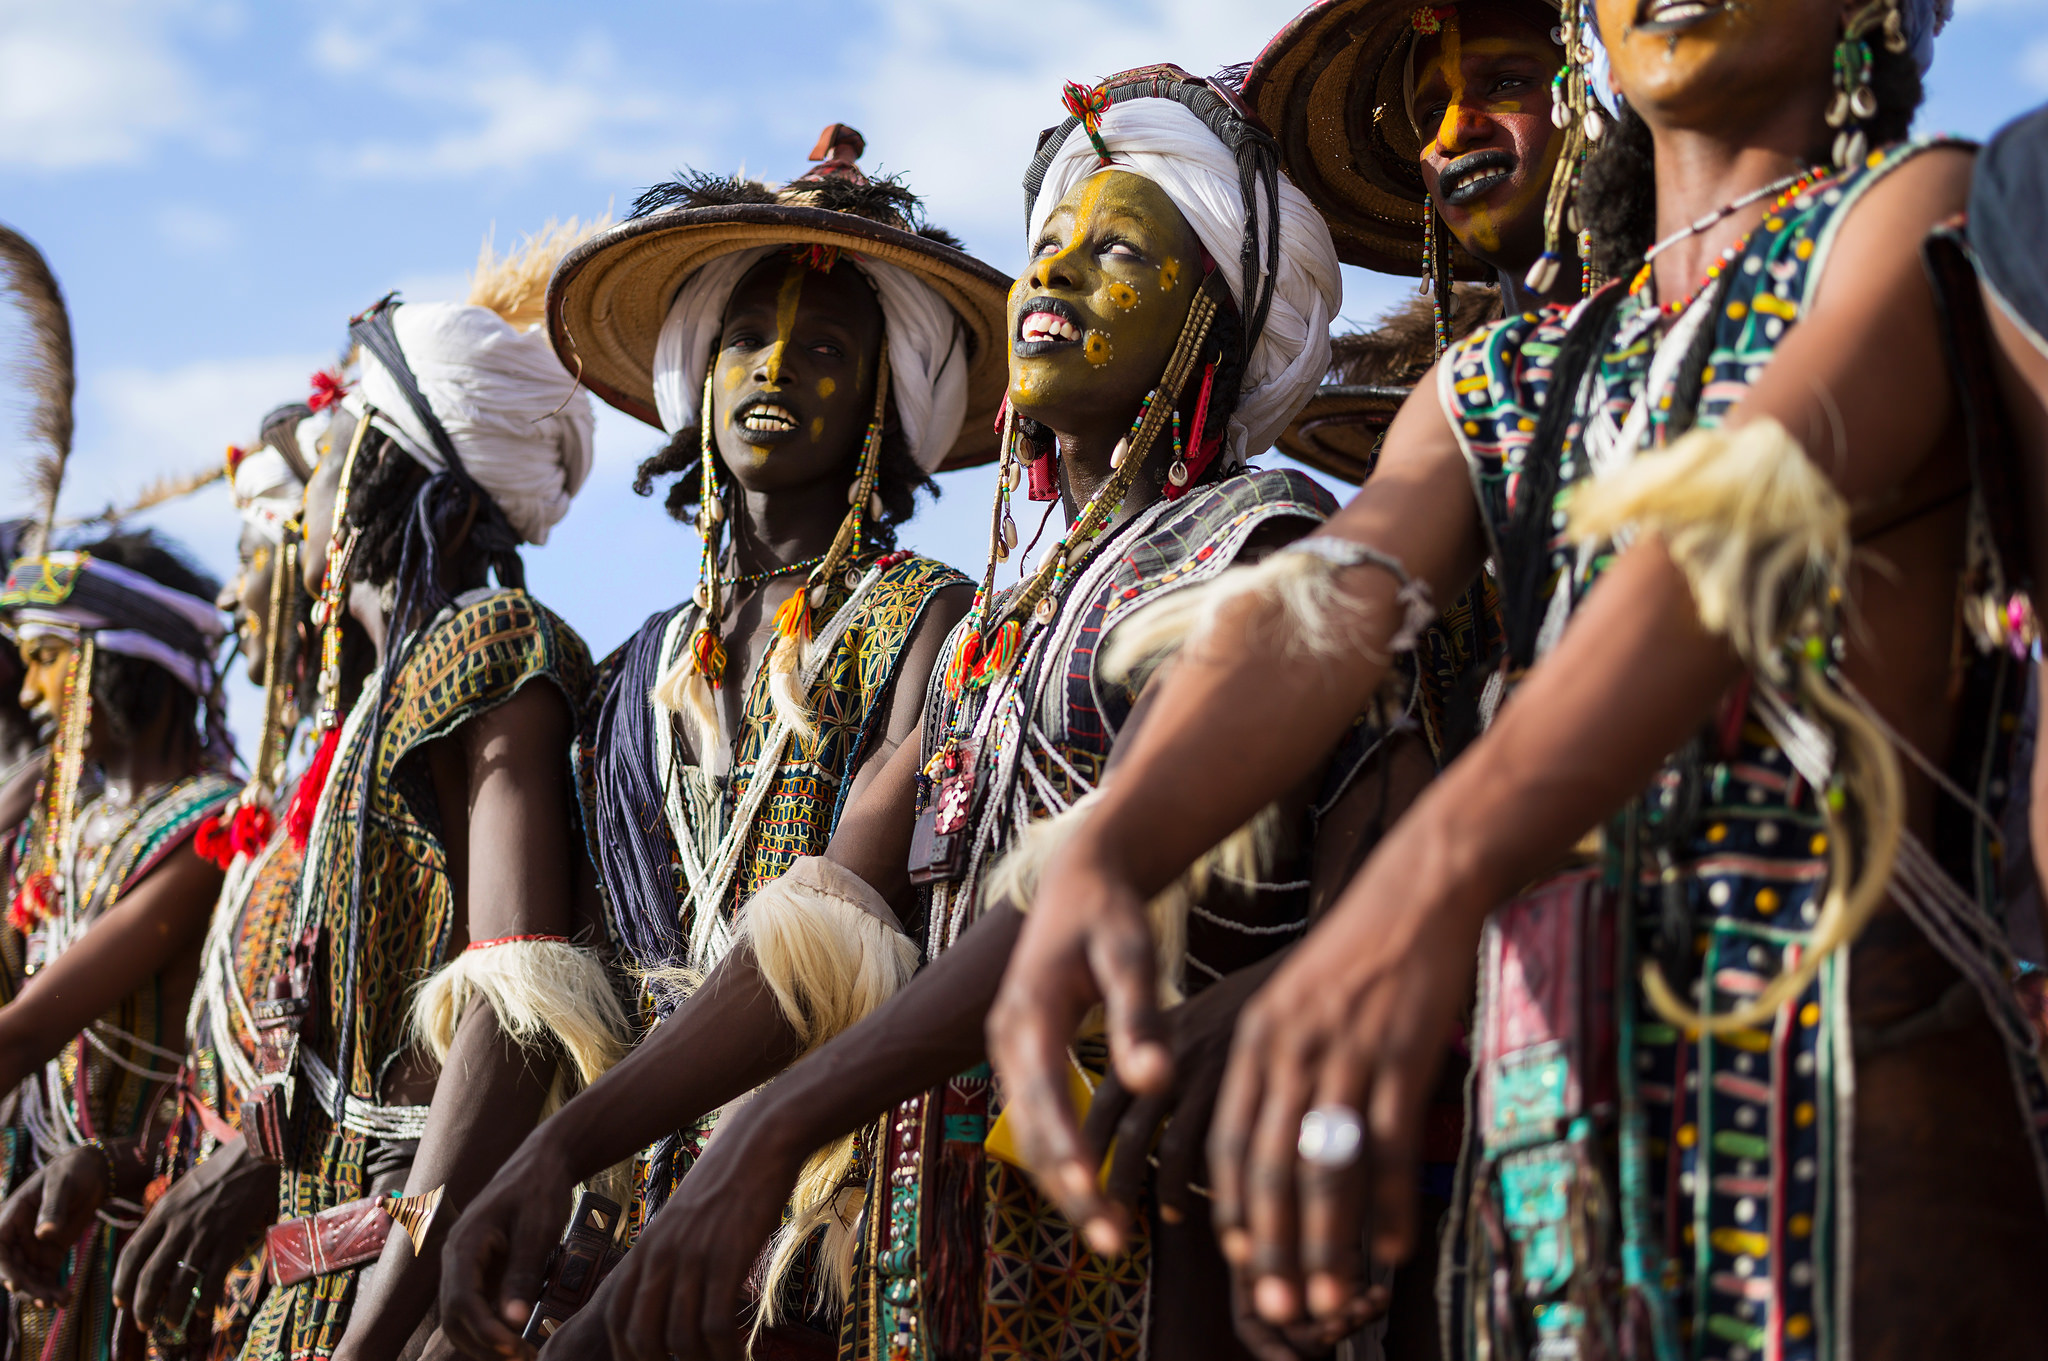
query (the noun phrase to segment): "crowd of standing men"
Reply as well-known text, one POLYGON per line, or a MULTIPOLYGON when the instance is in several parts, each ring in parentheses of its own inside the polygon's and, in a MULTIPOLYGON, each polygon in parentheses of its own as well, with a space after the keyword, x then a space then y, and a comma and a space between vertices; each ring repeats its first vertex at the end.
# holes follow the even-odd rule
POLYGON ((1717 1361, 2031 1355, 2048 1322, 2048 1070, 2033 588, 2048 538, 2048 110, 1979 147, 1910 133, 1947 0, 1316 0, 1249 65, 1204 78, 1162 63, 1067 88, 1026 172, 1026 269, 1013 280, 972 256, 837 123, 787 183, 691 172, 640 193, 625 220, 551 225, 476 271, 464 303, 377 301, 348 321, 345 357, 227 454, 242 570, 224 589, 161 537, 55 518, 70 453, 71 341, 61 290, 32 244, 0 228, 0 267, 28 326, 39 514, 0 528, 6 922, 0 929, 0 1354, 48 1361, 476 1357, 1134 1361, 1145 1356, 1717 1361), (635 483, 700 541, 694 589, 600 660, 524 580, 590 472, 595 397, 662 432, 635 483), (986 557, 971 575, 897 546, 938 471, 995 463, 986 557), (1423 278, 1427 296, 1359 334, 1333 336, 1342 262, 1423 278), (227 635, 264 696, 260 733, 236 747, 221 703, 227 635), (1343 507, 1312 477, 1254 462, 1276 448, 1360 488, 1343 507))

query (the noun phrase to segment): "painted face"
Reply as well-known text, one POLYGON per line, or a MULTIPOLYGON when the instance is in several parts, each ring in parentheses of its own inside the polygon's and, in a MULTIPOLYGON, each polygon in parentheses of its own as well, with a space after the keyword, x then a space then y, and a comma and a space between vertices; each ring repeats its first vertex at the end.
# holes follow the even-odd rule
POLYGON ((726 307, 719 353, 714 357, 712 415, 716 446, 730 475, 749 492, 804 486, 828 475, 849 479, 872 417, 883 317, 877 294, 855 266, 842 260, 829 271, 814 270, 799 259, 778 255, 763 260, 744 276, 726 307))
POLYGON ((1008 318, 1013 340, 1010 364, 1010 400, 1019 413, 1065 432, 1104 422, 1128 422, 1147 392, 1157 383, 1175 347, 1202 276, 1202 248, 1190 225, 1166 193, 1151 181, 1126 171, 1108 170, 1082 181, 1053 209, 1032 249, 1032 260, 1009 293, 1008 318))
POLYGON ((333 521, 342 466, 354 434, 356 420, 345 413, 338 413, 319 443, 316 453, 318 460, 305 490, 304 537, 300 557, 302 586, 309 595, 317 595, 323 584, 327 556, 333 541, 333 521))
POLYGON ((42 637, 20 642, 19 651, 25 670, 19 696, 20 703, 42 726, 54 725, 62 719, 64 688, 76 655, 76 645, 59 637, 42 637))
POLYGON ((1616 86, 1649 124, 1720 131, 1782 108, 1789 91, 1809 91, 1818 112, 1829 90, 1832 55, 1848 4, 1843 0, 1596 0, 1599 25, 1616 86))
POLYGON ((1550 41, 1548 29, 1519 10, 1468 3, 1448 14, 1439 33, 1418 36, 1415 54, 1415 101, 1411 114, 1424 144, 1420 163, 1426 187, 1452 235, 1475 257, 1517 276, 1534 262, 1543 250, 1542 209, 1563 139, 1551 122, 1550 80, 1562 63, 1563 49, 1550 41))
POLYGON ((277 547, 245 526, 239 546, 240 570, 215 601, 218 607, 232 615, 250 680, 259 685, 264 683, 267 660, 269 611, 278 553, 277 547))

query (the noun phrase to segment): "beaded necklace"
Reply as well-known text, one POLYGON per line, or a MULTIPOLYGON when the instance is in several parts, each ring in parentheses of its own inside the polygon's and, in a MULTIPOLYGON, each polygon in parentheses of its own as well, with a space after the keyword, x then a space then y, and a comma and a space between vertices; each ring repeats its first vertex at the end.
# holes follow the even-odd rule
MULTIPOLYGON (((1628 295, 1634 299, 1651 283, 1655 258, 1674 245, 1724 220, 1729 216, 1777 191, 1777 196, 1764 216, 1766 225, 1790 202, 1805 193, 1828 173, 1824 168, 1814 167, 1746 194, 1654 244, 1645 255, 1643 265, 1629 286, 1628 295)), ((1683 297, 1658 304, 1657 315, 1667 319, 1683 312, 1746 250, 1756 231, 1753 227, 1730 245, 1710 266, 1699 284, 1683 297)))
POLYGON ((1049 624, 1057 614, 1059 600, 1087 546, 1102 533, 1115 510, 1121 506, 1158 437, 1171 425, 1175 433, 1176 457, 1174 469, 1183 483, 1188 478, 1179 456, 1179 402, 1219 308, 1214 292, 1219 276, 1212 274, 1194 298, 1179 341, 1158 384, 1147 393, 1133 422, 1111 456, 1112 471, 1039 566, 1004 607, 1000 618, 992 619, 995 571, 1017 541, 1009 508, 1009 496, 1018 480, 1018 418, 1006 402, 998 490, 993 510, 990 555, 984 579, 969 610, 965 640, 949 664, 945 680, 948 695, 958 696, 964 688, 987 686, 1007 671, 1021 651, 1026 618, 1040 627, 1049 624))
POLYGON ((823 552, 807 558, 781 566, 773 566, 754 572, 719 578, 721 586, 729 590, 749 589, 780 576, 808 570, 823 562, 828 555, 823 552))

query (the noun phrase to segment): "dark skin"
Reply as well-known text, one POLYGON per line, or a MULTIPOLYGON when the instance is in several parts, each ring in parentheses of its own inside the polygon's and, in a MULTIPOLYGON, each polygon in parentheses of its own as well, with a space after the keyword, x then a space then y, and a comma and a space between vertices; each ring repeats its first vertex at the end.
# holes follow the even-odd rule
POLYGON ((216 605, 233 616, 248 679, 259 687, 266 682, 269 612, 279 549, 253 530, 245 527, 237 550, 242 570, 222 591, 216 605))
MULTIPOLYGON (((1517 311, 1544 303, 1521 282, 1544 248, 1542 208, 1561 142, 1550 119, 1549 85, 1562 51, 1524 8, 1467 3, 1446 18, 1442 33, 1417 37, 1415 99, 1409 113, 1425 139, 1420 169, 1433 203, 1453 236, 1468 252, 1496 268, 1506 310, 1517 311)), ((1105 1093, 1131 1105, 1116 1129, 1120 1148, 1141 1148, 1156 1138, 1187 1144, 1170 1131, 1208 1128, 1207 1102, 1219 1087, 1228 1045, 1209 1042, 1219 1032, 1225 1037, 1252 989, 1218 987, 1188 1007, 1190 1016, 1165 1018, 1174 1059, 1171 1093, 1138 1098, 1112 1072, 1091 1111, 1085 1161, 1098 1164, 1105 1142, 1098 1137, 1105 1093), (1171 1115, 1175 1122, 1162 1134, 1158 1125, 1171 1115)), ((1389 824, 1416 798, 1428 777, 1426 751, 1415 741, 1388 754, 1398 785, 1384 812, 1389 824)), ((1123 1183, 1112 1182, 1098 1204, 1114 1222, 1125 1223, 1135 1204, 1123 1183)), ((1561 271, 1556 291, 1564 301, 1579 296, 1575 252, 1561 271)), ((1162 1211, 1182 1210, 1166 1188, 1181 1179, 1166 1175, 1162 1153, 1162 1211)), ((1433 1323, 1420 1346, 1425 1355, 1434 1344, 1433 1323)), ((1263 1350, 1277 1344, 1269 1338, 1257 1343, 1263 1350)), ((1370 844, 1357 848, 1353 868, 1370 844)))
POLYGON ((1417 36, 1415 51, 1415 98, 1409 114, 1424 143, 1420 165, 1429 199, 1460 246, 1497 270, 1506 312, 1513 314, 1550 301, 1571 301, 1579 297, 1580 281, 1575 240, 1561 243, 1565 255, 1553 293, 1546 298, 1529 292, 1523 278, 1544 250, 1543 209, 1563 139, 1551 121, 1551 79, 1561 63, 1562 49, 1549 39, 1549 24, 1532 17, 1527 7, 1466 3, 1447 16, 1439 33, 1417 36))
MULTIPOLYGON (((812 1151, 980 1060, 984 1050, 980 1026, 1023 918, 1006 904, 996 904, 950 949, 868 1019, 824 1045, 732 1113, 689 1177, 589 1307, 550 1344, 566 1356, 598 1355, 607 1338, 614 1358, 739 1357, 741 1347, 740 1294, 755 1253, 775 1229, 803 1159, 812 1151)), ((1057 432, 1070 511, 1108 477, 1110 452, 1177 339, 1192 288, 1184 263, 1200 257, 1191 231, 1165 194, 1136 176, 1113 171, 1084 182, 1053 213, 1028 270, 1011 293, 1012 403, 1057 432), (1076 337, 1049 346, 1026 326, 1050 298, 1071 308, 1076 337), (1096 330, 1110 347, 1110 363, 1089 358, 1085 335, 1096 330), (1157 289, 1128 307, 1117 285, 1157 289)), ((920 753, 906 746, 843 820, 826 854, 907 906, 905 866, 920 753)), ((1178 1291, 1192 1278, 1161 1276, 1157 1346, 1163 1355, 1209 1354, 1224 1327, 1226 1298, 1178 1291)), ((1125 515, 1157 493, 1141 473, 1125 515)))
MULTIPOLYGON (((209 1157, 172 1183, 124 1247, 113 1276, 113 1296, 144 1333, 164 1316, 178 1317, 193 1283, 179 1270, 182 1262, 198 1272, 199 1305, 194 1318, 204 1318, 218 1298, 227 1274, 277 1216, 279 1168, 249 1156, 245 1142, 239 1137, 222 1142, 209 1157)), ((245 569, 226 594, 240 629, 246 620, 259 620, 258 629, 268 628, 270 587, 275 579, 275 552, 259 571, 252 549, 270 545, 245 532, 243 542, 245 569)), ((303 704, 312 701, 319 650, 302 637, 294 655, 298 670, 296 691, 303 704)), ((143 1356, 139 1332, 117 1336, 116 1355, 122 1361, 143 1356)), ((252 680, 261 680, 263 644, 249 642, 245 631, 244 649, 251 655, 252 680)), ((328 476, 325 515, 331 520, 335 462, 323 465, 328 476)), ((361 675, 344 675, 344 697, 353 696, 362 681, 361 675)), ((312 561, 316 569, 323 564, 324 552, 312 561)))
MULTIPOLYGON (((0 1078, 12 1090, 99 1017, 154 977, 161 990, 165 1048, 183 1047, 182 1019, 197 979, 199 949, 222 878, 220 870, 199 857, 188 841, 135 883, 77 942, 27 982, 19 996, 0 1012, 0 1078)), ((113 1149, 116 1178, 110 1182, 106 1160, 87 1148, 60 1154, 20 1186, 0 1208, 0 1278, 16 1293, 41 1302, 67 1302, 69 1293, 60 1278, 65 1258, 110 1194, 132 1195, 148 1177, 132 1147, 113 1149)), ((85 759, 103 770, 109 795, 83 814, 82 843, 89 848, 117 834, 122 820, 113 804, 124 808, 163 784, 199 769, 198 742, 188 723, 168 702, 126 741, 114 739, 103 721, 89 727, 85 759)), ((76 649, 60 639, 42 638, 23 642, 22 708, 57 712, 76 649)))
MULTIPOLYGON (((448 1340, 471 1356, 529 1355, 518 1335, 529 1313, 572 1186, 772 1078, 798 1057, 798 1043, 743 944, 724 959, 701 988, 613 1070, 530 1135, 450 1235, 440 1313, 448 1340)), ((846 512, 848 491, 872 415, 883 318, 873 291, 854 267, 842 263, 826 274, 774 255, 744 275, 727 307, 713 370, 712 427, 723 470, 741 489, 731 535, 733 570, 744 575, 826 551, 846 512)), ((882 734, 854 772, 849 809, 858 809, 886 785, 907 805, 926 681, 949 632, 971 603, 971 588, 959 585, 936 593, 906 650, 882 734)), ((772 644, 774 612, 806 578, 796 572, 735 592, 726 611, 727 683, 720 688, 721 750, 695 754, 717 771, 728 767, 751 677, 772 644)), ((587 1309, 555 1336, 554 1352, 597 1356, 605 1346, 603 1310, 587 1309)), ((906 890, 907 819, 892 868, 878 867, 871 881, 888 897, 906 890)), ((859 819, 849 810, 838 835, 859 819)))
MULTIPOLYGON (((525 934, 577 935, 592 924, 591 875, 574 839, 574 811, 562 761, 574 728, 566 698, 548 686, 533 685, 422 748, 441 813, 452 894, 460 909, 451 953, 473 940, 525 934)), ((421 1049, 407 1052, 388 1075, 380 1098, 390 1104, 428 1104, 429 1122, 402 1188, 409 1196, 445 1186, 442 1208, 417 1256, 405 1234, 393 1234, 383 1255, 362 1283, 336 1361, 365 1361, 398 1355, 427 1340, 440 1273, 439 1249, 451 1225, 537 1120, 553 1074, 503 1033, 489 1003, 479 996, 459 1024, 449 1053, 439 1066, 421 1049)), ((380 611, 375 591, 356 584, 349 609, 382 650, 396 628, 380 611)), ((481 566, 461 558, 459 543, 446 551, 451 594, 483 584, 481 566)), ((426 1354, 446 1354, 445 1344, 435 1341, 426 1354)))
MULTIPOLYGON (((1724 642, 1701 631, 1683 579, 1654 538, 1628 551, 1486 738, 1422 798, 1318 930, 1318 948, 1294 952, 1242 1018, 1209 1143, 1219 1228, 1267 1320, 1334 1316, 1363 1288, 1358 1227, 1369 1212, 1376 1258, 1399 1262, 1415 1243, 1414 1176, 1422 1116, 1486 912, 1563 856, 1703 721, 1740 670, 1724 642), (1325 1102, 1348 1102, 1366 1115, 1366 1155, 1339 1175, 1301 1166, 1294 1149, 1302 1113, 1325 1102)), ((1107 999, 1111 1045, 1124 1081, 1144 1092, 1168 1083, 1173 1067, 1126 943, 1147 895, 1272 788, 1316 760, 1378 678, 1386 622, 1399 617, 1389 574, 1365 567, 1338 578, 1370 611, 1357 654, 1331 666, 1278 671, 1236 642, 1185 657, 1104 806, 1050 867, 991 1028, 997 1066, 1035 1119, 1027 1151, 1071 1216, 1104 1220, 1051 1059, 1087 1004, 1107 999)), ((1816 299, 1730 422, 1775 418, 1801 442, 1871 530, 1952 490, 1961 449, 1918 241, 1962 204, 1968 158, 1935 152, 1877 185, 1844 224, 1816 299)), ((1974 1028, 1859 1064, 1856 1329, 1866 1351, 1885 1356, 1966 1313, 1956 1303, 1982 1296, 1985 1258, 1930 1216, 1963 1164, 1972 1168, 1971 1210, 2022 1265, 2043 1260, 2038 1210, 1989 1028, 1974 1028), (1907 1278, 1899 1244, 1944 1241, 1938 1284, 1907 1278), (1959 1161, 1952 1138, 1967 1127, 1972 1151, 1959 1161)), ((1844 8, 1832 0, 1718 10, 1679 33, 1639 26, 1633 0, 1600 4, 1617 80, 1656 136, 1660 233, 1808 164, 1826 136, 1827 67, 1844 8)), ((1949 663, 1962 508, 1938 509, 1860 546, 1885 565, 1858 563, 1850 583, 1863 629, 1850 639, 1846 671, 1879 712, 1917 748, 1940 760, 1954 723, 1949 663)), ((1389 435, 1381 469, 1330 530, 1395 555, 1444 600, 1468 583, 1484 551, 1456 438, 1434 400, 1409 403, 1389 435)), ((1857 1020, 1881 1025, 1929 1006, 1952 977, 1922 939, 1887 911, 1858 943, 1850 1003, 1857 1020)), ((1683 298, 1711 260, 1760 217, 1761 204, 1678 246, 1655 262, 1658 295, 1683 298)), ((1926 837, 1935 799, 1926 779, 1907 766, 1908 824, 1926 837)), ((1247 612, 1218 637, 1262 632, 1247 612)))

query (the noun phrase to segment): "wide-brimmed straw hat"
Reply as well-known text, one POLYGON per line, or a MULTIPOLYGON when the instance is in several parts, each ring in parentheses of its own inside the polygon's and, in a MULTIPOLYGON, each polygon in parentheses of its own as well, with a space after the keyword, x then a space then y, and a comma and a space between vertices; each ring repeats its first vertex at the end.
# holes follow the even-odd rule
POLYGON ((564 258, 548 287, 546 316, 550 337, 565 366, 603 401, 659 428, 652 373, 657 340, 679 291, 694 273, 719 257, 768 245, 831 248, 901 267, 932 287, 963 323, 969 354, 968 403, 961 433, 938 468, 960 468, 992 460, 998 447, 993 425, 1007 386, 1007 296, 1011 278, 963 251, 948 233, 922 224, 917 200, 892 181, 870 181, 851 166, 865 148, 859 133, 843 125, 828 127, 810 158, 827 166, 778 189, 755 181, 698 177, 670 187, 674 206, 655 206, 597 235, 564 258))
POLYGON ((1402 386, 1327 384, 1321 386, 1274 444, 1281 453, 1312 468, 1352 484, 1362 484, 1375 468, 1383 436, 1412 389, 1402 386))
MULTIPOLYGON (((1293 20, 1266 46, 1245 77, 1244 100, 1278 141, 1288 177, 1323 211, 1343 262, 1383 272, 1418 276, 1423 273, 1424 184, 1419 167, 1422 145, 1408 117, 1403 87, 1404 68, 1418 8, 1443 11, 1452 5, 1418 5, 1417 0, 1317 0, 1293 20)), ((1493 271, 1453 243, 1452 273, 1462 279, 1490 279, 1493 271)), ((1550 0, 1464 0, 1468 3, 1548 4, 1550 0)))

